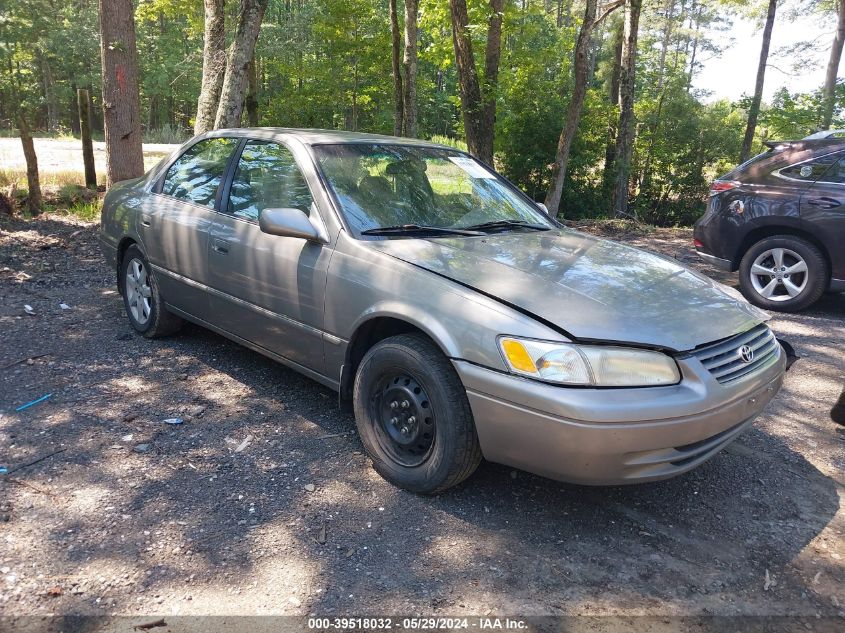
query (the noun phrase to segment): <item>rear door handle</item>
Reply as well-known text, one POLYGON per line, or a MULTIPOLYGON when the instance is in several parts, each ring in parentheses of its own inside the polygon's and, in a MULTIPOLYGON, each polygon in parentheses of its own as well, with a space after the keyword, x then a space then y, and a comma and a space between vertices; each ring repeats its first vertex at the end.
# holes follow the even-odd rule
POLYGON ((840 202, 838 200, 828 197, 821 197, 819 198, 813 198, 807 200, 807 204, 818 207, 827 209, 834 208, 840 206, 840 202))
POLYGON ((151 216, 142 213, 140 221, 142 225, 146 227, 150 227, 151 225, 151 216))
POLYGON ((229 242, 221 239, 214 238, 212 243, 212 247, 215 252, 222 254, 228 254, 229 250, 229 242))

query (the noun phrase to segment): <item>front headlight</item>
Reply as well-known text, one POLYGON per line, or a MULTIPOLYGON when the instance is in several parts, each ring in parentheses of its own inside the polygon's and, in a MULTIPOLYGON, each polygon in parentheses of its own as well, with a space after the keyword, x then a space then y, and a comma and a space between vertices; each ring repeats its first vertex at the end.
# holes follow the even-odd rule
POLYGON ((514 373, 557 384, 608 387, 628 387, 666 385, 677 384, 680 380, 680 373, 674 360, 665 354, 655 351, 609 346, 594 346, 538 341, 508 337, 500 337, 499 342, 501 351, 508 367, 514 373))

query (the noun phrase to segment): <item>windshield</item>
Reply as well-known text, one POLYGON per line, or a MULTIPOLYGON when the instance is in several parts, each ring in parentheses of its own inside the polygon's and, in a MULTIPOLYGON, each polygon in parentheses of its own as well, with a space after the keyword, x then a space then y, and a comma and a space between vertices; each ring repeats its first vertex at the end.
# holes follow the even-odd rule
POLYGON ((356 144, 315 145, 314 151, 320 167, 351 228, 358 233, 390 227, 402 228, 410 226, 461 230, 493 222, 502 223, 507 230, 525 230, 519 223, 545 229, 556 227, 536 206, 516 192, 500 177, 466 154, 445 148, 407 146, 392 144, 356 144))

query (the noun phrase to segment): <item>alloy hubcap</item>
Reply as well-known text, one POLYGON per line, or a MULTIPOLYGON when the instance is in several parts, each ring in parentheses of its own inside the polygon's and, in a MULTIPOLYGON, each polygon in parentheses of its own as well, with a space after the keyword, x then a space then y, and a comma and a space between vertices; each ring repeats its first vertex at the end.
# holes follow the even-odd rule
POLYGON ((382 447, 392 460, 403 466, 415 466, 424 462, 430 454, 435 438, 435 423, 428 396, 420 384, 412 377, 404 373, 392 373, 379 383, 372 401, 377 436, 382 447))
POLYGON ((125 283, 126 301, 132 317, 138 324, 143 325, 149 320, 151 311, 151 290, 149 284, 148 274, 144 264, 141 260, 134 258, 130 261, 127 271, 125 283))
POLYGON ((753 262, 750 272, 750 280, 755 291, 761 296, 771 301, 787 301, 796 297, 805 289, 808 279, 808 268, 805 261, 797 252, 784 248, 773 248, 763 252, 753 262))

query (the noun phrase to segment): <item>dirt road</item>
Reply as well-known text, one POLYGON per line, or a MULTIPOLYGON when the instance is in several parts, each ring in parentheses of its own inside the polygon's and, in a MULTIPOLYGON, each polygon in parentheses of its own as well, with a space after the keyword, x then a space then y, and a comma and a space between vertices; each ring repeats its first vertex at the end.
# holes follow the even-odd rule
MULTIPOLYGON (((82 174, 82 153, 80 140, 70 139, 34 138, 34 145, 43 182, 50 182, 58 175, 77 172, 82 174)), ((26 164, 19 138, 0 138, 0 169, 12 172, 25 172, 26 164)), ((143 147, 145 166, 149 168, 176 149, 179 145, 171 144, 157 144, 145 143, 143 147)), ((100 181, 104 181, 106 166, 105 142, 95 141, 93 146, 96 170, 100 181)), ((79 179, 82 184, 85 179, 79 179)))
MULTIPOLYGON (((362 453, 350 414, 338 412, 334 393, 264 358, 195 326, 172 338, 151 342, 132 333, 113 281, 95 246, 95 227, 52 216, 31 224, 3 221, 0 230, 0 464, 11 471, 0 479, 0 615, 51 614, 402 614, 406 615, 467 614, 789 614, 809 617, 845 615, 845 487, 845 428, 830 419, 845 384, 845 295, 827 296, 816 308, 799 315, 777 315, 771 324, 803 357, 788 375, 782 392, 748 432, 705 466, 672 481, 632 487, 588 488, 562 484, 488 463, 460 488, 432 499, 405 493, 379 479, 362 453), (15 408, 47 393, 52 397, 18 413, 15 408), (178 415, 186 421, 177 427, 162 422, 178 415)), ((686 230, 620 237, 697 266, 686 230)))

